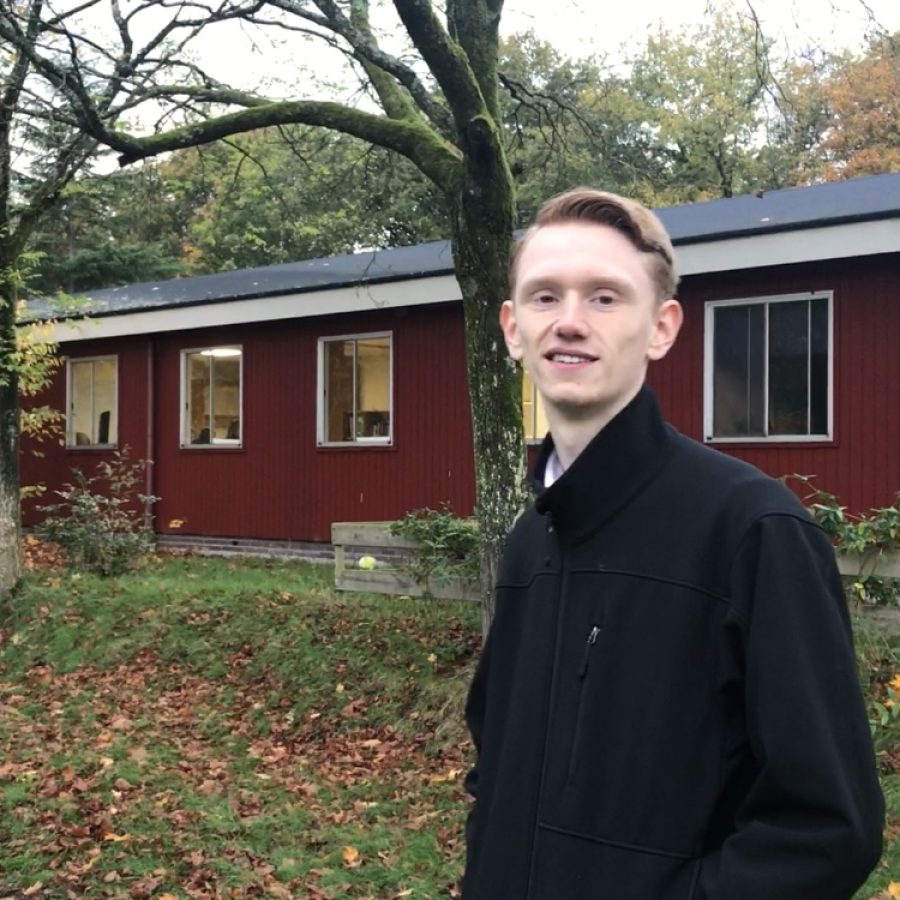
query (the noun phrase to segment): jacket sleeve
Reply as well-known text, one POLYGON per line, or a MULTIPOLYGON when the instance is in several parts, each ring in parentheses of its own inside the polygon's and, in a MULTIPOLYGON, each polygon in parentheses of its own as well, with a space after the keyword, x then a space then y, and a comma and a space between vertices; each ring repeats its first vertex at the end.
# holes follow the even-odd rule
POLYGON ((811 519, 787 513, 764 516, 753 525, 738 548, 730 574, 732 606, 740 624, 744 672, 743 694, 747 741, 753 762, 751 784, 734 822, 735 830, 718 850, 704 859, 695 897, 707 900, 848 900, 878 862, 881 850, 884 809, 864 703, 859 686, 848 613, 831 543, 811 519))

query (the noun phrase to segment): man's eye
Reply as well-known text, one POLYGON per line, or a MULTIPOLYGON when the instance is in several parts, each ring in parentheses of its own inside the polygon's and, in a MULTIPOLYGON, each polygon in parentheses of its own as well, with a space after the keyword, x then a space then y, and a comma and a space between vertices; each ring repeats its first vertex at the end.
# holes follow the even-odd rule
POLYGON ((612 295, 603 293, 605 294, 598 294, 593 297, 593 302, 599 305, 604 306, 612 305, 616 302, 616 298, 612 295))
POLYGON ((534 302, 540 305, 546 305, 551 304, 555 302, 555 295, 548 293, 542 293, 535 295, 534 302))

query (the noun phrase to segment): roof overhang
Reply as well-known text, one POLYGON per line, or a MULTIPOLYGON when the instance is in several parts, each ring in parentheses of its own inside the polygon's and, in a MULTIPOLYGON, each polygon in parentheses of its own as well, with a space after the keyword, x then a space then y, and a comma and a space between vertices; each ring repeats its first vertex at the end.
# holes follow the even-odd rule
MULTIPOLYGON (((321 289, 267 297, 219 301, 187 306, 177 306, 98 316, 56 324, 47 338, 59 343, 175 331, 417 306, 458 301, 462 294, 453 275, 439 275, 332 289, 321 289)), ((675 246, 680 274, 684 277, 695 275, 900 252, 900 218, 893 218, 708 241, 675 246)))

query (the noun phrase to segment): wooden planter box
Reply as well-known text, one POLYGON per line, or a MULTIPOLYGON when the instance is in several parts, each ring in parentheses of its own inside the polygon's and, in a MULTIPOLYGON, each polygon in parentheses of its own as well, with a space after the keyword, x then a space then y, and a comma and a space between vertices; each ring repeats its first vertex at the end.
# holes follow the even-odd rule
POLYGON ((881 578, 900 579, 900 549, 873 556, 866 555, 862 558, 854 554, 839 554, 837 558, 839 571, 846 576, 873 575, 881 578))
POLYGON ((335 586, 337 590, 362 592, 453 600, 478 600, 478 587, 458 578, 433 578, 424 586, 414 577, 409 567, 419 549, 418 543, 390 532, 391 522, 332 523, 332 541, 335 557, 335 586), (378 562, 378 566, 369 570, 358 568, 356 562, 362 555, 372 555, 378 562))
MULTIPOLYGON (((390 533, 391 522, 332 523, 332 540, 335 556, 335 588, 339 590, 456 600, 479 600, 477 586, 458 579, 432 579, 424 586, 415 579, 408 568, 418 549, 418 542, 390 533), (379 562, 375 569, 367 570, 358 568, 356 562, 362 555, 371 555, 379 562)), ((900 551, 892 551, 874 559, 842 554, 837 557, 839 570, 843 576, 857 576, 862 572, 884 578, 900 579, 900 551)))

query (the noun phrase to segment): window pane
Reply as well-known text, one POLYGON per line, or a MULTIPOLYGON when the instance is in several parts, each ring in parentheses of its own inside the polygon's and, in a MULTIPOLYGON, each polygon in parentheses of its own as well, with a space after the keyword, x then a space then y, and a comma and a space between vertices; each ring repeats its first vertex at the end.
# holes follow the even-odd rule
POLYGON ((71 396, 70 423, 69 427, 71 443, 75 445, 88 445, 94 443, 91 426, 93 401, 92 392, 92 362, 70 362, 70 382, 71 396))
POLYGON ((542 440, 549 430, 543 402, 528 373, 523 371, 522 386, 523 428, 526 440, 542 440))
POLYGON ((807 301, 769 304, 769 435, 801 435, 809 433, 808 409, 808 361, 809 348, 808 319, 809 305, 807 301))
POLYGON ((94 390, 93 435, 97 444, 115 444, 117 440, 116 387, 116 362, 112 359, 101 359, 93 362, 94 390))
POLYGON ((325 441, 350 441, 354 439, 354 415, 353 392, 354 352, 355 343, 351 341, 329 341, 324 345, 325 362, 326 419, 325 426, 325 441))
POLYGON ((213 437, 217 439, 240 439, 240 355, 224 357, 212 356, 213 414, 213 437))
POLYGON ((765 309, 761 303, 742 306, 726 306, 715 308, 714 315, 713 429, 716 436, 725 437, 758 436, 763 435, 763 391, 764 377, 763 360, 765 309))
POLYGON ((527 372, 523 372, 522 377, 522 404, 523 426, 524 436, 526 440, 533 440, 536 438, 535 415, 535 410, 536 392, 530 377, 527 372))
POLYGON ((824 435, 828 432, 828 301, 825 297, 810 301, 811 314, 810 319, 811 332, 810 337, 810 433, 824 435))
POLYGON ((535 390, 534 398, 535 410, 535 435, 536 439, 542 440, 549 431, 549 424, 547 419, 543 401, 539 393, 535 390))
POLYGON ((212 358, 198 353, 188 355, 188 418, 189 442, 193 444, 207 444, 211 442, 211 424, 209 419, 210 379, 212 358))
POLYGON ((357 354, 357 420, 356 437, 387 437, 390 433, 390 339, 386 337, 356 340, 357 354))

